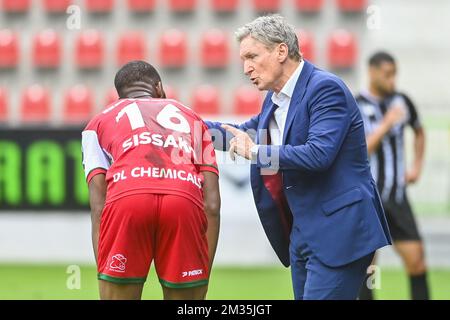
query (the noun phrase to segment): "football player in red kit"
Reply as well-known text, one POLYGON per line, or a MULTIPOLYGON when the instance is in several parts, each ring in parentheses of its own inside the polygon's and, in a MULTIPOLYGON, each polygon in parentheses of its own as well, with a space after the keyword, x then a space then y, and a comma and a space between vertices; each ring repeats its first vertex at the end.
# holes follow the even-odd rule
POLYGON ((144 283, 153 259, 165 299, 205 299, 210 271, 218 242, 220 201, 218 181, 218 172, 212 140, 202 119, 190 109, 177 101, 165 98, 160 76, 153 66, 143 61, 133 61, 122 67, 115 76, 115 83, 120 99, 91 120, 82 133, 83 164, 89 189, 92 218, 92 240, 97 263, 100 294, 100 299, 140 299, 144 283))

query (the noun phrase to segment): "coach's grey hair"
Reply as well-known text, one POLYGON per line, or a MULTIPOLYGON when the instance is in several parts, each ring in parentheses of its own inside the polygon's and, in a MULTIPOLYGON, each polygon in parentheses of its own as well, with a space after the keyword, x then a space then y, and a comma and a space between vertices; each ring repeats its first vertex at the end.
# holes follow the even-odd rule
POLYGON ((297 61, 299 61, 302 57, 299 48, 298 40, 295 29, 292 25, 288 24, 285 18, 278 14, 274 14, 260 17, 238 29, 235 33, 236 38, 240 42, 245 38, 249 36, 271 48, 278 44, 283 43, 287 44, 289 57, 297 61))

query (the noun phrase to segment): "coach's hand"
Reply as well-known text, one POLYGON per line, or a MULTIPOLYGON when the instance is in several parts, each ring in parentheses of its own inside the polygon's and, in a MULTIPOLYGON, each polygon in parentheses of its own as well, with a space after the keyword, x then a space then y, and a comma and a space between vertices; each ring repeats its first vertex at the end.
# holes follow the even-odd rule
POLYGON ((235 153, 245 158, 250 160, 252 158, 251 149, 255 144, 252 140, 248 134, 234 127, 224 124, 220 127, 232 133, 234 136, 230 141, 230 146, 229 150, 231 159, 234 161, 235 159, 235 153))

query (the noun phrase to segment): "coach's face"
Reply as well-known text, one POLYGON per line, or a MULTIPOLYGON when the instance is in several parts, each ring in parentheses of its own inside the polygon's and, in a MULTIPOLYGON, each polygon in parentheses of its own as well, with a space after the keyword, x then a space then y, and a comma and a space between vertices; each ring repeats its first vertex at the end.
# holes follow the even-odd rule
POLYGON ((280 49, 278 45, 273 48, 269 48, 264 44, 250 36, 248 36, 241 41, 240 46, 240 56, 244 64, 244 72, 250 79, 255 86, 260 90, 277 90, 277 85, 282 74, 282 63, 286 60, 287 56, 282 52, 280 54, 280 49))

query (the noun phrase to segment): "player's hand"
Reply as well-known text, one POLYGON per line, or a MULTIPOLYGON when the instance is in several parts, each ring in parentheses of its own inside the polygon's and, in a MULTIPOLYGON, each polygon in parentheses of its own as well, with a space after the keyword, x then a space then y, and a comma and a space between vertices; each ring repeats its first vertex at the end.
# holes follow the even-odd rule
POLYGON ((387 123, 390 127, 392 127, 399 123, 400 123, 405 120, 406 116, 406 112, 405 108, 401 105, 396 105, 398 106, 394 106, 387 111, 384 118, 387 123))
POLYGON ((418 180, 420 176, 420 170, 414 168, 407 171, 406 174, 405 181, 406 179, 406 184, 413 184, 418 181, 418 180))
POLYGON ((230 141, 230 146, 229 150, 231 159, 234 161, 235 159, 235 153, 249 160, 252 158, 251 149, 255 144, 252 140, 248 134, 234 127, 224 124, 220 127, 232 133, 234 136, 230 141))

